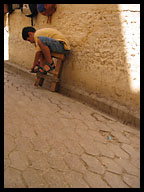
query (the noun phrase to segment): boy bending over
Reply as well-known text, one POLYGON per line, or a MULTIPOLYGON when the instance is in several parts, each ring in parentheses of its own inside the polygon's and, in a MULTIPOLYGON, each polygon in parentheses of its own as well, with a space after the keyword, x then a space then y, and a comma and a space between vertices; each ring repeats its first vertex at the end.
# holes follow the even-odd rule
POLYGON ((37 30, 33 27, 24 27, 22 31, 22 38, 27 41, 28 41, 33 44, 35 44, 36 50, 35 56, 31 70, 31 72, 36 72, 35 68, 38 64, 38 71, 44 74, 56 68, 55 67, 55 66, 51 56, 51 52, 56 53, 60 53, 65 54, 69 53, 70 49, 70 46, 68 41, 62 33, 55 29, 51 28, 45 28, 37 30))

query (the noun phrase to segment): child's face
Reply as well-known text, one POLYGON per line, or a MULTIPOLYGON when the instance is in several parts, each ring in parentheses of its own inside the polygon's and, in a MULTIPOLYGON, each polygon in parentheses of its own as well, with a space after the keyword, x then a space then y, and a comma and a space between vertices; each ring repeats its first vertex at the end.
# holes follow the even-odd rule
POLYGON ((29 41, 31 43, 35 43, 34 38, 34 37, 33 33, 29 32, 28 35, 29 33, 29 37, 27 37, 27 41, 29 41))

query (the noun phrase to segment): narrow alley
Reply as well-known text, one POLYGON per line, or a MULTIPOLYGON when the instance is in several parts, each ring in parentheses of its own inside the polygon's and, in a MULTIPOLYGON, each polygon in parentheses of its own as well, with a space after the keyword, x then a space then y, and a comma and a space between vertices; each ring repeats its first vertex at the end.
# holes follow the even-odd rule
POLYGON ((5 68, 4 75, 4 187, 7 188, 140 188, 140 131, 131 127, 122 124, 116 120, 92 108, 72 99, 55 92, 51 92, 44 88, 40 87, 37 89, 34 85, 34 81, 7 68, 5 68))

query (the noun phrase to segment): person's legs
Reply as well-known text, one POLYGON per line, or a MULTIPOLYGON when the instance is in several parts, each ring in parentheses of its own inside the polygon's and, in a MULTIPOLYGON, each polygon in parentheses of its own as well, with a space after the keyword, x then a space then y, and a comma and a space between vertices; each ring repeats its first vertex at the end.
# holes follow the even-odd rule
POLYGON ((39 68, 40 70, 42 66, 43 67, 47 62, 47 61, 42 51, 41 51, 39 59, 36 65, 36 66, 39 67, 34 69, 30 72, 35 73, 39 71, 39 68))
MULTIPOLYGON (((47 64, 47 60, 44 55, 42 51, 41 50, 41 54, 39 60, 37 64, 38 67, 40 72, 44 73, 44 71, 49 71, 51 69, 47 64)), ((52 66, 53 66, 53 65, 52 64, 52 66)), ((54 66, 55 66, 55 65, 54 64, 54 66)))
POLYGON ((47 61, 43 53, 41 52, 40 58, 38 64, 39 67, 41 67, 45 65, 47 61))
POLYGON ((53 64, 53 62, 51 56, 50 50, 48 46, 47 47, 44 43, 43 44, 39 38, 38 40, 38 44, 40 47, 43 54, 43 56, 41 56, 40 61, 40 67, 42 67, 44 68, 40 68, 39 71, 43 73, 45 70, 46 72, 50 70, 52 69, 46 64, 48 61, 49 64, 53 64))
POLYGON ((39 46, 41 49, 41 50, 43 53, 48 63, 51 64, 52 62, 52 60, 50 50, 48 46, 46 46, 38 37, 38 41, 37 42, 39 46))
MULTIPOLYGON (((48 63, 43 67, 45 71, 47 71, 51 70, 50 66, 48 64, 50 64, 52 64, 52 67, 54 67, 51 56, 51 52, 60 53, 65 53, 69 52, 65 50, 63 46, 63 43, 60 42, 54 39, 42 36, 39 36, 38 39, 38 44, 41 49, 42 53, 44 54, 45 58, 48 63)), ((43 72, 41 69, 40 72, 43 72)))

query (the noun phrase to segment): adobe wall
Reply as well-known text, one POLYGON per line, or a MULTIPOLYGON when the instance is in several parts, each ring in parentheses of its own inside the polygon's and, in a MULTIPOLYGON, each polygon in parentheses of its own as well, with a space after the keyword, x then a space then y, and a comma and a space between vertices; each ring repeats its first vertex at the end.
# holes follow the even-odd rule
MULTIPOLYGON (((34 19, 35 28, 38 29, 48 27, 56 28, 65 34, 69 40, 71 45, 72 51, 64 63, 61 79, 61 84, 60 91, 66 94, 70 95, 74 94, 81 99, 83 95, 87 95, 87 99, 104 98, 110 101, 114 101, 134 110, 139 110, 140 101, 139 78, 140 63, 139 59, 140 51, 140 8, 139 4, 121 4, 123 5, 115 4, 57 4, 57 9, 52 18, 52 24, 47 24, 47 18, 44 16, 39 14, 36 20, 34 19)), ((17 9, 9 18, 9 60, 27 69, 31 68, 34 57, 34 46, 28 42, 22 40, 21 33, 23 27, 32 25, 30 19, 26 17, 17 9)))

